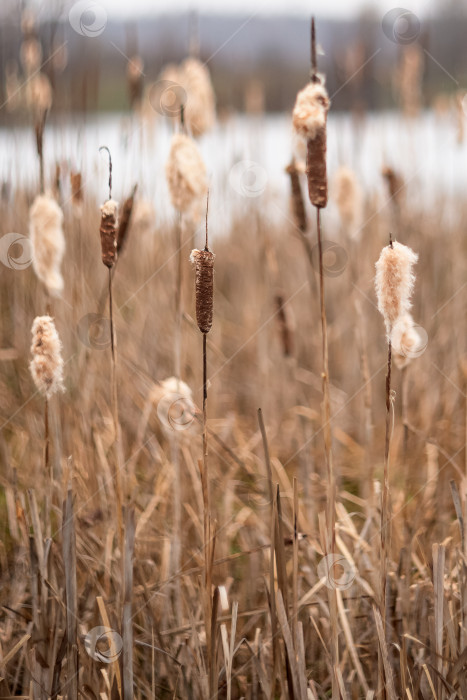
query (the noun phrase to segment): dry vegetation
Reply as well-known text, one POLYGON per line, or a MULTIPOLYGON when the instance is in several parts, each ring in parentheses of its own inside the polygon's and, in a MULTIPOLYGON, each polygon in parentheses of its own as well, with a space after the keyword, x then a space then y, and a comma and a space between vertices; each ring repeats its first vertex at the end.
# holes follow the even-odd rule
MULTIPOLYGON (((334 240, 342 271, 334 276, 332 251, 324 252, 329 367, 333 465, 337 483, 335 510, 329 517, 329 480, 323 436, 321 322, 314 213, 307 201, 308 229, 275 227, 268 219, 269 197, 251 198, 224 230, 210 231, 210 245, 215 253, 214 322, 206 339, 208 362, 208 473, 203 465, 203 339, 196 322, 194 270, 188 259, 194 243, 204 245, 204 222, 196 228, 186 216, 162 227, 134 215, 117 265, 109 272, 102 263, 99 236, 100 207, 83 175, 83 197, 63 179, 59 198, 67 247, 61 268, 64 282, 62 297, 51 298, 31 266, 21 271, 3 267, 0 280, 1 538, 0 697, 55 698, 327 698, 467 698, 467 522, 465 288, 465 205, 448 213, 441 197, 419 212, 411 206, 410 191, 382 190, 379 199, 363 195, 359 235, 350 235, 344 206, 341 230, 329 231, 322 212, 324 238, 334 240), (385 448, 387 344, 374 290, 375 263, 390 233, 419 254, 412 314, 426 332, 429 344, 419 358, 392 364, 389 467, 391 542, 388 550, 387 615, 381 616, 381 501, 385 448), (44 438, 44 397, 36 390, 29 371, 32 322, 49 310, 63 344, 65 391, 47 399, 49 447, 44 438), (113 382, 107 300, 108 279, 112 279, 116 386, 113 382), (319 562, 332 550, 341 561, 328 574, 319 562), (96 640, 89 632, 100 625, 115 631, 96 640), (329 549, 329 518, 335 518, 335 548, 329 549), (172 420, 186 422, 186 429, 174 431, 167 419, 172 420), (174 405, 164 397, 177 392, 185 396, 174 405), (330 652, 337 633, 337 657, 330 652)), ((1 202, 0 232, 26 231, 35 192, 16 189, 10 200, 1 202)), ((131 192, 112 193, 121 203, 131 192)))

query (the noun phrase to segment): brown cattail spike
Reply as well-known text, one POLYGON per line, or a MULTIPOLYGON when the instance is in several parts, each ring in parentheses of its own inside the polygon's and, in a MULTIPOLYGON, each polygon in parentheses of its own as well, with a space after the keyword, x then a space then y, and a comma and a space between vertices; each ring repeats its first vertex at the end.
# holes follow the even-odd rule
POLYGON ((137 185, 135 185, 131 194, 123 203, 121 216, 118 228, 117 241, 117 255, 120 255, 126 242, 127 237, 134 204, 134 201, 137 185))
POLYGON ((100 231, 101 239, 102 261, 109 269, 115 264, 117 257, 117 202, 109 198, 101 207, 101 216, 100 231))
POLYGON ((275 301, 277 312, 277 318, 283 353, 285 357, 291 357, 293 353, 293 333, 285 304, 284 298, 282 294, 277 294, 275 297, 275 301))
POLYGON ((83 199, 82 176, 80 172, 72 172, 70 175, 70 180, 72 205, 77 206, 82 205, 83 199))
POLYGON ((191 254, 190 261, 195 264, 196 313, 197 323, 200 331, 205 334, 209 332, 212 326, 213 316, 213 288, 214 260, 215 256, 210 250, 206 249, 202 250, 194 249, 191 254))
POLYGON ((327 204, 328 194, 327 181, 326 158, 327 145, 326 130, 325 126, 318 130, 315 138, 308 139, 307 144, 307 164, 306 169, 308 181, 308 188, 310 201, 315 207, 324 208, 327 204))
POLYGON ((307 218, 301 185, 300 182, 299 172, 294 159, 293 159, 286 169, 286 171, 290 177, 292 203, 292 207, 295 224, 301 232, 305 232, 307 229, 307 218))

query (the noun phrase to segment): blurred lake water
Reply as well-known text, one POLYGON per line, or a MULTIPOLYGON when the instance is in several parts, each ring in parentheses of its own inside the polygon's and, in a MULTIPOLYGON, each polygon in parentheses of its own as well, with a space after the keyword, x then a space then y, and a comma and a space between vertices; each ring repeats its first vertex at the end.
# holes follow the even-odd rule
MULTIPOLYGON (((349 113, 330 113, 328 128, 328 170, 330 181, 340 164, 354 169, 367 195, 379 194, 383 206, 387 206, 387 195, 381 175, 382 165, 389 165, 404 177, 411 205, 422 207, 440 201, 446 204, 465 192, 467 179, 467 146, 457 141, 457 127, 454 115, 439 116, 427 111, 416 119, 409 120, 394 112, 369 114, 358 123, 349 113)), ((102 114, 97 116, 75 117, 62 120, 56 119, 47 126, 44 145, 47 182, 53 182, 56 161, 60 163, 63 173, 78 169, 83 173, 84 190, 103 201, 107 196, 107 154, 98 152, 99 146, 106 145, 111 150, 113 163, 113 196, 120 201, 126 197, 134 184, 138 182, 138 197, 152 201, 159 224, 174 217, 165 181, 164 168, 174 127, 170 120, 160 117, 143 120, 121 114, 102 114)), ((288 203, 289 183, 284 170, 294 149, 297 156, 305 150, 293 139, 290 115, 281 114, 262 117, 232 116, 198 141, 206 165, 210 189, 210 218, 212 234, 221 233, 234 214, 256 207, 276 222, 290 218, 288 203)), ((34 193, 38 182, 38 167, 33 128, 0 129, 0 181, 10 181, 12 188, 26 186, 34 193)), ((67 182, 63 194, 65 207, 70 196, 67 182)), ((333 217, 331 200, 329 216, 333 217)))

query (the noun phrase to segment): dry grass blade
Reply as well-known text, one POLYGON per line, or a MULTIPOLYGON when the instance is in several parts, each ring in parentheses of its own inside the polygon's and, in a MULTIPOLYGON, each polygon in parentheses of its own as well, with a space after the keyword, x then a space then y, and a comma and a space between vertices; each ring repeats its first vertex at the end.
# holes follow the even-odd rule
POLYGON ((132 606, 133 580, 133 565, 135 534, 135 516, 133 508, 127 508, 125 524, 125 542, 123 568, 124 580, 124 599, 122 623, 123 655, 122 659, 123 693, 124 700, 131 700, 134 696, 133 673, 133 629, 132 606))
POLYGON ((78 611, 76 569, 76 536, 72 489, 69 487, 63 509, 62 537, 63 541, 63 558, 65 573, 66 624, 67 666, 67 700, 78 700, 78 674, 79 670, 78 661, 77 618, 78 611))

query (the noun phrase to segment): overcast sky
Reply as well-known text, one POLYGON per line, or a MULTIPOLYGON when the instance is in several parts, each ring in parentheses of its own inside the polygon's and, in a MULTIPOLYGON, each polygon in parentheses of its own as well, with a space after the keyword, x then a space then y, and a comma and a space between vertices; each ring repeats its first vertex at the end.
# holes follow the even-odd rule
POLYGON ((319 17, 355 17, 365 8, 371 7, 382 14, 396 7, 402 7, 413 12, 418 15, 423 15, 435 6, 440 4, 441 0, 382 0, 328 0, 321 2, 306 0, 91 0, 104 6, 110 18, 125 17, 131 17, 140 14, 155 14, 163 12, 186 12, 192 10, 203 12, 207 11, 216 12, 239 12, 251 14, 292 13, 309 14, 313 13, 319 17))

